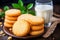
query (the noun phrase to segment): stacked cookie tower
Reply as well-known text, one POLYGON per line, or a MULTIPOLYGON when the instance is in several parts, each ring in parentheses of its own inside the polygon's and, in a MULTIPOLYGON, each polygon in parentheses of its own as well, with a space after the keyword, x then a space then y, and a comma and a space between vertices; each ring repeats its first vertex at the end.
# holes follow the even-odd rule
POLYGON ((5 13, 5 17, 4 26, 7 27, 12 27, 15 22, 16 22, 17 18, 21 13, 20 10, 16 9, 9 9, 11 10, 7 10, 5 13))
POLYGON ((31 30, 30 35, 34 35, 33 36, 37 35, 41 35, 44 31, 44 24, 40 24, 42 25, 35 25, 31 26, 31 30))
POLYGON ((34 16, 30 14, 23 14, 19 16, 17 20, 14 24, 12 28, 12 31, 14 35, 19 36, 25 36, 29 34, 34 36, 39 35, 41 35, 44 31, 44 19, 40 17, 34 16))

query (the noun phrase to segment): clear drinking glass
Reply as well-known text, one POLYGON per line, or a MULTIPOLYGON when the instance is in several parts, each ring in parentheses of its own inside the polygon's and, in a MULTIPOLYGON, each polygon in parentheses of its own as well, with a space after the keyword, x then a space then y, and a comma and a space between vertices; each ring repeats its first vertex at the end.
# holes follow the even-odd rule
POLYGON ((35 6, 36 16, 43 17, 45 20, 45 27, 49 27, 50 23, 51 25, 51 20, 53 13, 53 4, 52 0, 36 0, 35 2, 35 6))

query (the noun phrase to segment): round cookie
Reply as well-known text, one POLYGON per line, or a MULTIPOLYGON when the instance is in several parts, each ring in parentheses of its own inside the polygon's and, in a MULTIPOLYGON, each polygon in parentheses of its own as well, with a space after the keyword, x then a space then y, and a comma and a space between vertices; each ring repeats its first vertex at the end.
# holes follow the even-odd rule
POLYGON ((40 24, 42 25, 32 26, 31 25, 31 30, 34 31, 35 31, 39 30, 44 29, 44 24, 40 24))
POLYGON ((23 14, 19 16, 17 20, 19 21, 21 19, 25 20, 29 20, 30 17, 34 15, 28 14, 23 14))
POLYGON ((21 11, 17 9, 9 9, 11 10, 7 10, 5 13, 5 15, 10 16, 19 16, 21 13, 21 11))
POLYGON ((19 20, 21 21, 16 21, 13 26, 12 31, 14 35, 19 36, 25 36, 29 33, 30 29, 30 27, 27 21, 23 20, 19 20))
MULTIPOLYGON (((22 19, 25 20, 29 23, 28 19, 29 21, 30 19, 29 18, 34 15, 28 14, 24 14, 20 15, 17 19, 17 21, 18 21, 22 19)), ((31 25, 31 24, 30 23, 30 25, 31 25)))
POLYGON ((44 24, 44 19, 41 17, 36 16, 32 16, 32 18, 31 16, 29 22, 33 25, 37 25, 44 24))
POLYGON ((7 27, 12 27, 12 24, 10 24, 6 22, 4 22, 4 26, 7 27))
POLYGON ((16 21, 18 17, 14 17, 6 16, 4 17, 9 20, 16 21))
POLYGON ((30 24, 35 25, 43 24, 44 23, 44 19, 40 17, 35 16, 28 14, 24 14, 20 16, 19 16, 17 20, 23 19, 29 22, 30 24))
POLYGON ((44 33, 44 29, 37 31, 32 31, 31 30, 30 35, 36 36, 37 35, 42 35, 40 34, 44 33))
POLYGON ((13 24, 17 21, 12 21, 12 20, 5 19, 5 22, 12 24, 13 24))

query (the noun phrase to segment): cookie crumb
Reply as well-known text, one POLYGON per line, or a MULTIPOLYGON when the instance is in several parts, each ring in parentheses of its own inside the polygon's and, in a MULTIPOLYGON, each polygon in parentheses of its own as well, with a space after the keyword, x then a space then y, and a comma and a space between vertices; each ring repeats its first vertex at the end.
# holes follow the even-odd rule
POLYGON ((0 33, 1 34, 5 33, 1 30, 0 33))
POLYGON ((12 40, 12 37, 10 35, 7 40, 12 40))
POLYGON ((1 28, 3 26, 1 25, 0 25, 1 28))
POLYGON ((5 33, 1 35, 3 36, 7 35, 5 34, 5 33))
POLYGON ((2 22, 0 22, 0 25, 2 25, 2 22))
POLYGON ((9 31, 12 31, 12 28, 9 28, 9 31))

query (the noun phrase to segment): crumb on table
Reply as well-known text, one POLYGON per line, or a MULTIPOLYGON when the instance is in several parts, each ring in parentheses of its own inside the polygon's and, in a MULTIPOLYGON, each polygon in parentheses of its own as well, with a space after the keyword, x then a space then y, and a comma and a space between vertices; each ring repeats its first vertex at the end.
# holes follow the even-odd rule
POLYGON ((7 40, 12 40, 12 37, 10 35, 7 40))

